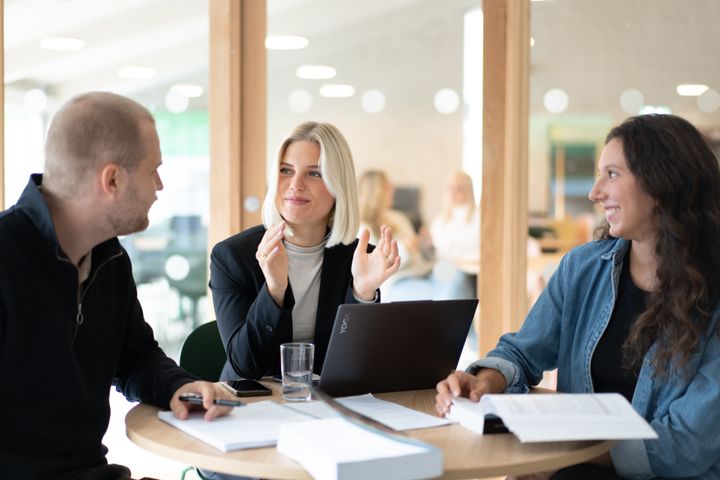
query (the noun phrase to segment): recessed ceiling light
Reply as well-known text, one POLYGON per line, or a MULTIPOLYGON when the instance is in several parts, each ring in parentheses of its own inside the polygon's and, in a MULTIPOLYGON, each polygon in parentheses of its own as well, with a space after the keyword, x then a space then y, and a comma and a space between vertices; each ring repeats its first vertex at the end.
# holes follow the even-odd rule
POLYGON ((361 105, 364 111, 369 113, 374 114, 381 112, 384 108, 386 99, 384 94, 380 90, 376 89, 370 89, 363 93, 361 100, 361 105))
POLYGON ((569 96, 565 91, 559 88, 554 88, 547 91, 543 97, 543 103, 546 109, 551 113, 556 113, 554 114, 563 113, 568 108, 569 102, 569 96))
POLYGON ((310 94, 305 90, 301 89, 297 89, 290 93, 288 97, 288 106, 291 111, 295 113, 305 113, 312 108, 312 98, 310 94))
POLYGON ((56 51, 75 51, 84 48, 85 42, 82 40, 76 38, 64 37, 51 37, 42 39, 40 44, 41 48, 56 51))
POLYGON ((300 36, 282 35, 277 35, 275 36, 267 36, 265 40, 265 47, 270 50, 295 50, 305 48, 309 43, 308 39, 300 36))
POLYGON ((697 102, 698 108, 702 111, 706 113, 713 113, 720 108, 720 95, 717 91, 712 89, 708 89, 707 91, 697 98, 697 102))
POLYGON ((204 91, 203 87, 199 85, 187 84, 176 84, 171 87, 171 90, 176 91, 189 98, 195 98, 199 97, 203 95, 204 91))
POLYGON ((626 89, 621 95, 619 101, 620 105, 624 112, 634 115, 638 113, 645 103, 644 95, 639 90, 635 89, 626 89))
POLYGON ((319 94, 324 97, 333 98, 339 98, 350 97, 355 94, 355 90, 353 86, 345 84, 327 84, 320 87, 319 94))
POLYGON ((530 37, 530 45, 532 48, 535 44, 535 42, 534 37, 530 37))
POLYGON ((47 105, 47 96, 43 90, 37 88, 33 88, 26 92, 24 99, 24 104, 27 109, 35 113, 42 113, 47 105))
POLYGON ((165 97, 165 105, 168 111, 172 113, 178 114, 182 113, 186 111, 189 105, 189 99, 185 96, 179 92, 171 89, 168 92, 165 97))
POLYGON ((122 67, 118 70, 118 76, 122 78, 129 79, 149 79, 154 77, 155 73, 155 69, 151 67, 139 66, 128 66, 122 67))
POLYGON ((677 93, 682 96, 699 96, 703 94, 709 87, 707 85, 699 84, 677 84, 676 89, 677 93))
POLYGON ((644 105, 640 110, 639 115, 651 114, 671 114, 672 112, 668 106, 664 105, 644 105))
POLYGON ((296 77, 303 79, 329 79, 335 77, 337 73, 335 68, 329 66, 317 65, 303 65, 298 67, 296 71, 296 77))
POLYGON ((452 114, 457 110, 460 104, 460 98, 456 91, 450 88, 443 88, 438 90, 433 98, 433 103, 437 111, 444 114, 452 114))

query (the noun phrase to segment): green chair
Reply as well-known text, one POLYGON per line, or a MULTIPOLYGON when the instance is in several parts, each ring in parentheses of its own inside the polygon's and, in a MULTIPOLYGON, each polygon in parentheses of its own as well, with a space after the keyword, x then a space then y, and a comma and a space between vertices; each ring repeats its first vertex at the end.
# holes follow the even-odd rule
MULTIPOLYGON (((179 361, 181 367, 204 380, 214 382, 218 381, 226 359, 226 354, 219 333, 216 321, 211 321, 197 327, 186 339, 182 346, 179 361)), ((184 480, 187 472, 194 471, 199 478, 205 478, 193 467, 188 467, 181 472, 181 480, 184 480)))
POLYGON ((226 353, 219 332, 216 321, 211 321, 197 327, 186 339, 181 349, 180 358, 179 362, 181 367, 204 380, 215 382, 219 380, 221 372, 226 360, 226 353))

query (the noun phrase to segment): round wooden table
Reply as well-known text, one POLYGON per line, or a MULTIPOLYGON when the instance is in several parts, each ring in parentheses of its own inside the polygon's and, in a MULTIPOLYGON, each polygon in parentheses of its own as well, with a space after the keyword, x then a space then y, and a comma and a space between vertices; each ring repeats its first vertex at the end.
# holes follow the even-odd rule
MULTIPOLYGON (((589 460, 609 450, 615 442, 609 441, 557 442, 522 444, 511 434, 479 435, 456 424, 448 426, 402 432, 419 440, 435 445, 443 451, 444 471, 442 479, 461 479, 491 477, 513 474, 525 474, 555 469, 589 460)), ((138 445, 156 454, 205 469, 238 475, 275 479, 308 479, 312 478, 300 465, 279 453, 274 447, 241 450, 225 453, 159 420, 157 416, 158 408, 144 404, 139 404, 130 410, 126 417, 126 430, 128 438, 138 445)), ((427 413, 433 413, 435 390, 420 390, 418 391, 377 394, 378 398, 390 401, 427 413)), ((273 400, 282 402, 278 383, 263 382, 273 389, 273 400)), ((266 400, 270 397, 249 397, 248 401, 266 400)))

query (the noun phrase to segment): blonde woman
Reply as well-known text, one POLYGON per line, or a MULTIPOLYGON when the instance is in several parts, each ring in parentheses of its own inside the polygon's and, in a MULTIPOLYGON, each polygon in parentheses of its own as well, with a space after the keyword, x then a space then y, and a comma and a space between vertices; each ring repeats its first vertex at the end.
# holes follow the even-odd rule
POLYGON ((475 203, 472 179, 469 175, 461 171, 456 171, 451 174, 446 183, 442 212, 431 222, 430 235, 436 258, 435 277, 439 277, 448 286, 446 297, 463 298, 476 296, 476 285, 479 268, 480 233, 480 213, 475 203))
POLYGON ((337 308, 340 304, 379 301, 379 286, 400 268, 397 243, 393 240, 390 228, 381 227, 375 249, 369 246, 369 232, 363 231, 357 240, 359 217, 354 168, 351 152, 344 137, 336 127, 326 123, 307 122, 297 127, 281 146, 272 173, 263 208, 263 225, 250 228, 217 244, 212 251, 210 283, 218 326, 228 357, 220 378, 255 378, 280 373, 279 345, 291 341, 315 343, 315 372, 319 373, 322 367, 337 308))
POLYGON ((437 260, 448 260, 460 270, 468 274, 477 275, 479 269, 480 221, 479 210, 475 204, 473 184, 470 176, 462 171, 457 171, 450 176, 446 184, 442 212, 431 222, 430 233, 437 260))

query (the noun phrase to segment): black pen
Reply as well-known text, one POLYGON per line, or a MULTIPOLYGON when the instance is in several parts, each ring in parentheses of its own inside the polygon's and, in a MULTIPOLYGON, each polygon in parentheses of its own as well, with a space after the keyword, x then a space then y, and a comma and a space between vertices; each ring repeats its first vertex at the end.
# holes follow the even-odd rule
MULTIPOLYGON (((179 400, 185 402, 193 404, 203 405, 203 398, 201 395, 193 394, 182 394, 179 396, 179 400)), ((247 404, 245 402, 238 400, 230 400, 219 398, 217 398, 212 401, 216 405, 237 407, 238 406, 244 406, 247 404)))

